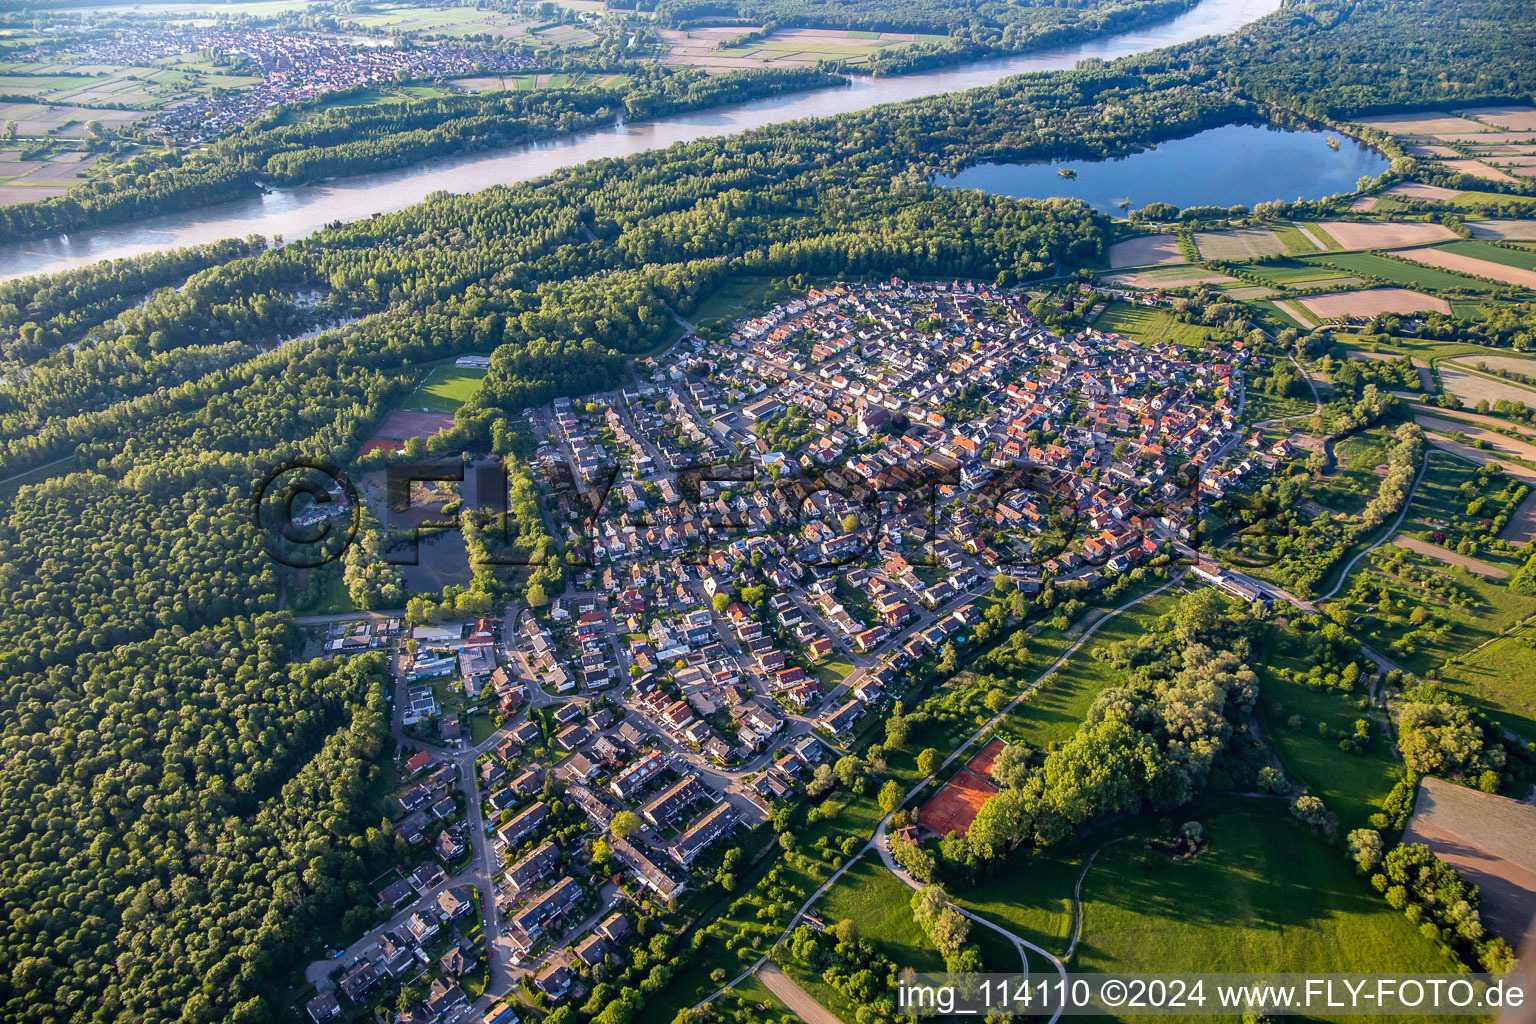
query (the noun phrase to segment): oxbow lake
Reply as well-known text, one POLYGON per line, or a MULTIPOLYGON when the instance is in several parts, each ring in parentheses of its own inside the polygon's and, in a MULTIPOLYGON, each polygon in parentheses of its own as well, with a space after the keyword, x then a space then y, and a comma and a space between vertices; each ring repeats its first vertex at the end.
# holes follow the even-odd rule
POLYGON ((1119 158, 979 165, 935 182, 1020 198, 1075 197, 1108 214, 1125 215, 1118 203, 1128 199, 1133 210, 1157 201, 1181 206, 1254 204, 1272 200, 1318 199, 1355 190, 1359 177, 1380 175, 1390 164, 1385 157, 1347 136, 1334 134, 1338 149, 1328 146, 1329 133, 1280 129, 1270 126, 1228 125, 1158 144, 1153 148, 1119 158), (1076 172, 1075 179, 1061 176, 1062 167, 1076 172))

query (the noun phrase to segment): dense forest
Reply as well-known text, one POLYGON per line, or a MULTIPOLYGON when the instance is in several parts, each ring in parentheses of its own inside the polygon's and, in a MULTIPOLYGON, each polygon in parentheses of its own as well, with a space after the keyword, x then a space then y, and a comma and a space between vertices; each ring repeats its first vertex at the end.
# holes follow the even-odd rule
MULTIPOLYGON (((1467 89, 1530 92, 1529 61, 1470 58, 1530 44, 1524 3, 1415 1, 1287 9, 1230 42, 1205 41, 1174 54, 1010 80, 998 87, 581 165, 532 184, 449 197, 275 248, 257 238, 0 285, 0 474, 53 473, 7 498, 0 516, 0 740, 6 748, 0 879, 0 1003, 6 1020, 259 1021, 279 1010, 262 986, 285 975, 312 923, 368 903, 356 884, 393 846, 363 809, 384 732, 382 666, 366 658, 343 666, 292 663, 293 623, 277 606, 285 571, 266 558, 248 513, 253 483, 287 458, 346 462, 419 381, 423 364, 469 352, 494 353, 484 386, 428 448, 436 453, 503 447, 524 405, 622 381, 627 359, 675 338, 679 323, 733 275, 968 276, 1009 283, 1056 274, 1102 257, 1108 220, 1077 201, 1023 201, 932 186, 931 173, 998 154, 1111 153, 1262 111, 1259 99, 1346 113, 1391 101, 1416 80, 1424 103, 1467 89), (1395 56, 1374 65, 1359 59, 1366 49, 1395 56)), ((1079 735, 1025 767, 977 833, 973 855, 1055 842, 1063 825, 1134 807, 1166 807, 1247 770, 1235 738, 1253 690, 1244 662, 1253 626, 1244 612, 1192 604, 1118 655, 1131 684, 1105 693, 1079 735)))

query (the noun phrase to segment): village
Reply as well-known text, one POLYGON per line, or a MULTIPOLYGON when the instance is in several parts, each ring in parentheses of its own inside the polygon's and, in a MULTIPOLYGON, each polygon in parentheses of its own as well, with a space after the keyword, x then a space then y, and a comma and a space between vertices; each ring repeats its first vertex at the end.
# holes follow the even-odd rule
MULTIPOLYGON (((317 1023, 395 1000, 406 979, 426 994, 399 1021, 515 1020, 528 1007, 575 999, 627 958, 627 948, 684 897, 732 870, 744 851, 729 838, 767 823, 775 807, 799 800, 903 695, 914 662, 963 649, 1006 610, 997 593, 1034 594, 1051 583, 1091 593, 1152 558, 1189 547, 1201 505, 1285 457, 1240 428, 1248 354, 1239 342, 1207 354, 1085 330, 1063 337, 1037 324, 1024 295, 976 284, 889 283, 820 289, 736 324, 724 346, 688 336, 665 357, 640 363, 633 387, 525 411, 546 513, 573 557, 566 590, 538 608, 508 606, 502 615, 411 626, 387 614, 331 617, 315 641, 327 655, 389 651, 396 685, 393 713, 400 754, 393 833, 418 853, 374 895, 387 921, 309 972, 320 993, 307 1008, 317 1023)), ((991 747, 966 769, 974 794, 943 791, 908 830, 963 828, 987 794, 991 747)), ((1235 591, 1246 584, 1207 566, 1200 581, 1235 591)))

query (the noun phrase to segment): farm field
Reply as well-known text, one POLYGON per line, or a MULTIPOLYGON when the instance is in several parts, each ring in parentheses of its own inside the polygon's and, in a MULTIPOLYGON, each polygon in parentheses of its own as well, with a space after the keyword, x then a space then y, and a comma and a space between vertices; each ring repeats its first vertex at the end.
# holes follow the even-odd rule
POLYGON ((1488 378, 1475 373, 1441 364, 1438 371, 1443 388, 1471 406, 1485 399, 1491 403, 1501 399, 1521 402, 1536 407, 1536 391, 1511 382, 1488 378))
POLYGON ((1428 289, 1458 289, 1470 291, 1491 291, 1499 286, 1434 267, 1419 265, 1399 259, 1363 252, 1351 252, 1303 258, 1303 262, 1311 262, 1337 270, 1381 279, 1402 287, 1428 289))
POLYGON ((1438 241, 1453 240, 1458 237, 1443 225, 1423 222, 1383 223, 1327 221, 1318 225, 1344 249, 1382 249, 1427 244, 1438 241))
POLYGON ((1455 566, 1491 579, 1505 579, 1510 574, 1503 568, 1469 556, 1459 554, 1446 548, 1415 538, 1401 535, 1394 538, 1393 544, 1402 547, 1446 564, 1455 566))
POLYGON ((1427 265, 1464 273, 1483 278, 1488 278, 1523 287, 1536 288, 1536 271, 1502 263, 1496 263, 1454 251, 1448 251, 1437 248, 1399 250, 1396 255, 1402 258, 1427 265))
POLYGON ((1414 291, 1400 288, 1376 288, 1360 291, 1317 296, 1295 300, 1313 316, 1324 320, 1352 317, 1368 318, 1383 313, 1449 312, 1449 306, 1444 300, 1414 291))
POLYGON ((1312 253, 1326 248, 1326 244, 1322 239, 1313 237, 1304 226, 1291 224, 1275 227, 1275 235, 1280 241, 1284 252, 1288 255, 1299 255, 1312 253))
POLYGON ((1383 116, 1362 120, 1363 124, 1394 135, 1407 136, 1438 135, 1448 133, 1476 133, 1490 130, 1488 125, 1445 111, 1427 111, 1423 112, 1383 116))
MULTIPOLYGON (((1396 184, 1384 191, 1383 195, 1412 199, 1417 199, 1437 202, 1451 200, 1463 194, 1461 191, 1443 187, 1411 182, 1396 184)), ((1454 150, 1447 150, 1447 153, 1454 154, 1454 150)))
POLYGON ((1286 252, 1285 244, 1275 231, 1259 228, 1246 228, 1231 231, 1215 232, 1199 232, 1194 235, 1194 240, 1201 257, 1208 259, 1233 260, 1249 259, 1253 257, 1279 255, 1286 252))
POLYGON ((1109 250, 1110 266, 1115 269, 1155 264, 1182 263, 1186 260, 1173 235, 1147 235, 1124 240, 1113 244, 1109 250))
POLYGON ((469 6, 432 7, 422 4, 399 3, 376 5, 368 9, 368 13, 348 16, 346 20, 361 27, 402 32, 413 32, 428 35, 461 35, 471 33, 485 33, 502 38, 523 38, 542 23, 493 10, 484 10, 469 6))
POLYGON ((1499 355, 1461 356, 1457 361, 1473 369, 1481 369, 1485 366, 1488 371, 1507 371, 1536 377, 1536 358, 1499 355))
POLYGON ((1487 262, 1529 270, 1536 270, 1536 252, 1522 249, 1514 249, 1481 241, 1464 240, 1436 247, 1442 251, 1454 253, 1487 262))
POLYGON ((1248 265, 1242 269, 1245 274, 1279 286, 1331 284, 1338 280, 1345 279, 1343 273, 1326 266, 1292 260, 1248 265))
POLYGON ((1472 232, 1475 238, 1489 238, 1505 240, 1519 240, 1536 241, 1536 219, 1517 219, 1515 220, 1483 220, 1467 222, 1467 226, 1472 232))
POLYGON ((1447 169, 1460 173, 1470 175, 1488 180, 1507 183, 1516 181, 1516 178, 1481 161, 1469 159, 1443 160, 1443 164, 1447 169))
POLYGON ((765 38, 739 46, 731 45, 741 36, 761 30, 758 26, 737 25, 693 28, 688 30, 661 29, 657 32, 668 48, 663 63, 694 65, 714 72, 764 66, 812 66, 823 60, 843 61, 854 65, 865 63, 878 52, 910 45, 915 42, 944 43, 948 36, 901 32, 865 32, 820 28, 785 28, 774 31, 765 38))
POLYGON ((1180 323, 1168 310, 1137 306, 1113 300, 1094 321, 1093 326, 1102 331, 1121 334, 1134 340, 1148 342, 1165 341, 1196 347, 1204 345, 1205 331, 1200 325, 1180 323))
POLYGON ((1536 109, 1529 106, 1506 105, 1502 106, 1489 106, 1465 110, 1467 116, 1505 129, 1521 131, 1536 131, 1536 109))
POLYGON ((1224 284, 1234 282, 1234 278, 1217 272, 1204 270, 1197 266, 1184 266, 1140 271, 1124 274, 1117 274, 1104 280, 1109 284, 1133 288, 1148 289, 1185 287, 1201 284, 1224 284))
POLYGON ((1084 971, 1446 971, 1453 967, 1402 914, 1392 909, 1356 874, 1348 859, 1314 832, 1290 817, 1282 801, 1233 800, 1192 808, 1185 814, 1203 822, 1209 848, 1190 863, 1176 863, 1130 838, 1103 849, 1089 870, 1082 887, 1083 935, 1071 968, 1084 971))

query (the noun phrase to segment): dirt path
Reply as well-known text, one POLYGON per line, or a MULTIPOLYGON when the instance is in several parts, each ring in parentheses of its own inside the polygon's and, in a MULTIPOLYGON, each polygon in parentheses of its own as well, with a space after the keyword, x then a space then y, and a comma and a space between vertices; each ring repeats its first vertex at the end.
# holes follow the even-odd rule
POLYGON ((1417 552, 1439 561, 1464 568, 1472 572, 1494 579, 1502 579, 1508 576, 1507 571, 1497 566, 1458 553, 1446 548, 1408 536, 1400 535, 1393 539, 1393 545, 1417 552))
POLYGON ((842 1024, 839 1018, 822 1006, 794 981, 783 973, 775 964, 768 963, 757 974, 767 988, 784 1003, 798 1017, 809 1024, 842 1024))

